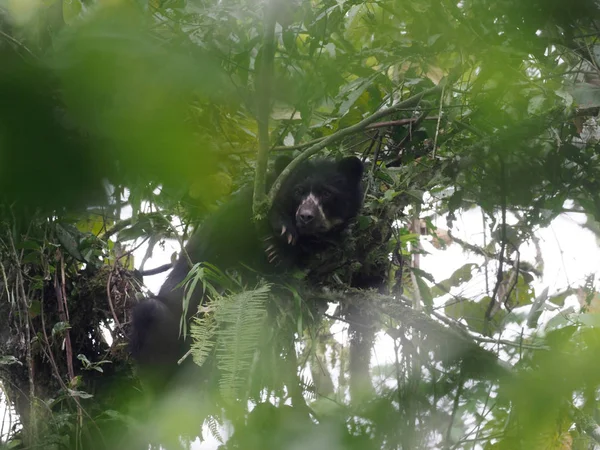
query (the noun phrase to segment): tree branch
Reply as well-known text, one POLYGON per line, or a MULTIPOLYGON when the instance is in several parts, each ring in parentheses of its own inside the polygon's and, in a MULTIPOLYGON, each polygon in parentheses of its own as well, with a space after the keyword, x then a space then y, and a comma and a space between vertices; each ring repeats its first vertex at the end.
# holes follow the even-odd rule
POLYGON ((131 225, 132 223, 133 218, 129 218, 127 219, 121 220, 116 223, 113 227, 109 229, 99 236, 101 240, 105 241, 115 234, 127 227, 131 225))
POLYGON ((261 207, 265 200, 266 196, 266 177, 269 148, 269 131, 270 97, 271 81, 273 73, 275 46, 275 3, 278 0, 271 0, 265 5, 262 56, 262 62, 258 80, 259 86, 257 90, 257 116, 259 145, 254 182, 253 203, 253 212, 255 216, 261 215, 261 207))
POLYGON ((172 263, 168 263, 157 267, 156 268, 139 271, 142 276, 142 277, 156 275, 171 269, 174 265, 172 263))
MULTIPOLYGON (((419 120, 438 120, 438 116, 429 116, 422 119, 414 117, 389 121, 379 122, 373 123, 364 128, 367 130, 373 130, 381 128, 387 128, 408 125, 412 124, 412 127, 419 120)), ((299 150, 316 144, 327 138, 327 136, 323 136, 309 141, 291 146, 275 146, 270 150, 275 152, 282 151, 286 151, 299 150)), ((358 130, 359 132, 363 130, 358 130)))
POLYGON ((500 186, 502 202, 502 214, 501 247, 498 260, 498 267, 497 278, 489 304, 485 314, 486 329, 491 320, 494 307, 497 301, 496 298, 499 288, 503 280, 503 275, 504 257, 506 249, 507 238, 506 237, 506 229, 507 225, 506 218, 506 208, 507 208, 505 179, 504 164, 502 159, 500 156, 500 186))
POLYGON ((293 160, 281 173, 271 188, 267 200, 267 206, 270 208, 284 181, 290 173, 294 171, 301 163, 317 153, 328 145, 356 132, 363 130, 368 126, 376 122, 384 117, 388 116, 402 109, 413 107, 419 104, 424 97, 439 93, 442 89, 449 81, 452 77, 446 77, 436 86, 421 92, 389 108, 379 111, 364 119, 360 122, 352 126, 339 130, 306 150, 293 160))
MULTIPOLYGON (((392 296, 381 295, 373 291, 348 289, 343 292, 337 291, 330 291, 322 296, 324 300, 346 304, 354 300, 363 302, 368 301, 372 303, 372 307, 384 314, 402 323, 404 327, 412 327, 424 335, 423 343, 428 342, 430 346, 444 346, 451 350, 458 359, 463 355, 467 355, 471 358, 476 358, 481 370, 487 370, 499 376, 507 375, 512 373, 512 367, 507 363, 499 359, 497 355, 479 346, 471 336, 467 336, 434 320, 422 311, 417 311, 392 296)), ((393 339, 393 329, 387 331, 393 339)))

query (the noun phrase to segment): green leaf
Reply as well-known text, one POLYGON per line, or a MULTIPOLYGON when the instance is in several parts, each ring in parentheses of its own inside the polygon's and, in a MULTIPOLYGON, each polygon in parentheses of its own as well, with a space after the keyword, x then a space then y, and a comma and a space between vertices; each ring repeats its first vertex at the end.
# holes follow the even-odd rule
POLYGON ((429 311, 433 306, 433 298, 431 290, 425 281, 419 276, 415 274, 415 277, 420 295, 424 305, 429 311))
POLYGON ((364 230, 370 226, 373 222, 373 218, 370 216, 364 215, 360 215, 357 220, 359 226, 359 230, 364 230))
POLYGON ((220 391, 224 398, 230 401, 240 400, 248 386, 249 372, 263 329, 267 313, 266 307, 271 287, 268 283, 254 289, 240 292, 224 298, 217 302, 214 313, 216 323, 220 325, 217 331, 217 343, 216 348, 218 368, 223 372, 219 383, 220 391))
POLYGON ((474 263, 467 263, 456 270, 449 278, 438 283, 433 287, 432 292, 432 296, 437 297, 449 293, 452 287, 459 287, 462 283, 470 281, 472 278, 472 269, 479 266, 474 263))
POLYGON ((600 106, 600 87, 592 84, 586 83, 578 83, 571 88, 570 92, 577 106, 581 108, 591 108, 600 106))
POLYGON ((586 327, 596 328, 600 327, 600 314, 594 313, 583 313, 573 318, 586 327))
POLYGON ((30 305, 28 313, 31 318, 35 318, 39 316, 41 314, 42 306, 40 301, 38 300, 33 300, 30 305))
POLYGON ((564 303, 567 298, 574 293, 572 289, 569 289, 550 297, 548 301, 558 306, 564 306, 564 303))
POLYGON ((19 242, 15 245, 16 250, 17 249, 41 250, 40 249, 40 245, 38 242, 30 240, 27 240, 19 242))
POLYGON ((573 320, 571 316, 575 310, 573 306, 572 306, 557 314, 548 321, 544 329, 547 331, 558 329, 573 323, 573 320))
POLYGON ((536 114, 540 112, 541 112, 545 99, 546 101, 546 96, 542 95, 538 95, 529 99, 528 109, 527 110, 529 114, 536 114))
POLYGON ((544 304, 545 304, 548 298, 548 293, 549 289, 547 286, 537 298, 534 301, 531 308, 527 318, 527 325, 532 328, 537 327, 538 321, 544 308, 544 304))
MULTIPOLYGON (((459 297, 448 300, 445 306, 445 314, 457 321, 464 319, 467 323, 472 331, 482 334, 485 334, 485 316, 489 302, 489 297, 486 297, 480 301, 476 302, 468 299, 459 297)), ((504 315, 502 311, 498 311, 492 322, 493 325, 497 324, 504 315)))
POLYGON ((53 327, 51 333, 52 337, 57 336, 63 336, 66 331, 70 328, 70 326, 68 322, 57 322, 53 327))
POLYGON ((424 191, 421 190, 409 189, 404 192, 409 195, 422 202, 424 191))
POLYGON ((22 441, 19 439, 12 439, 6 443, 7 448, 10 449, 17 449, 22 448, 22 441))
POLYGON ((78 397, 83 399, 87 399, 95 397, 93 395, 83 391, 79 391, 70 389, 68 389, 68 392, 70 396, 74 397, 78 397))
POLYGON ((79 241, 80 233, 75 227, 68 224, 62 225, 56 222, 55 227, 57 238, 65 250, 73 257, 81 262, 85 262, 85 259, 79 250, 79 241))
POLYGON ((22 363, 15 357, 11 355, 1 355, 0 358, 0 365, 7 365, 18 364, 22 365, 22 363))
POLYGON ((383 199, 383 200, 387 202, 391 202, 399 193, 392 189, 387 189, 384 194, 383 199))
POLYGON ((348 111, 355 103, 359 98, 373 82, 373 78, 369 78, 367 79, 359 79, 352 82, 347 86, 346 91, 346 100, 342 102, 338 109, 338 114, 343 117, 348 111))
POLYGON ((512 309, 513 308, 528 305, 532 303, 535 298, 535 293, 533 288, 526 280, 521 272, 518 277, 517 282, 512 291, 508 300, 508 303, 512 309))
POLYGON ((78 18, 82 10, 82 5, 80 0, 56 0, 58 1, 62 1, 63 5, 62 4, 63 18, 66 24, 69 24, 78 18))

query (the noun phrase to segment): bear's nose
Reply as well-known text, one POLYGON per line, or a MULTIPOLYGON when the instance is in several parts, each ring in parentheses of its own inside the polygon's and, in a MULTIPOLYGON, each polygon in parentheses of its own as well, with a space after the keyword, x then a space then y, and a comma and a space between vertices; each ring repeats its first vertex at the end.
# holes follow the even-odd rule
POLYGON ((298 214, 300 220, 303 224, 307 224, 311 222, 315 217, 311 212, 307 211, 303 211, 298 214))

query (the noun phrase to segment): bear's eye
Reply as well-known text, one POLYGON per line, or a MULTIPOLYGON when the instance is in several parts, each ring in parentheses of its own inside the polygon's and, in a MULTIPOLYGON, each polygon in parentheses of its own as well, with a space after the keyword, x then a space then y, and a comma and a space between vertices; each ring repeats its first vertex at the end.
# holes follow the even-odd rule
POLYGON ((332 196, 332 192, 327 190, 323 190, 321 193, 321 197, 326 200, 328 199, 332 196))
POLYGON ((304 192, 304 188, 300 186, 299 186, 295 188, 295 195, 299 197, 303 196, 304 192))

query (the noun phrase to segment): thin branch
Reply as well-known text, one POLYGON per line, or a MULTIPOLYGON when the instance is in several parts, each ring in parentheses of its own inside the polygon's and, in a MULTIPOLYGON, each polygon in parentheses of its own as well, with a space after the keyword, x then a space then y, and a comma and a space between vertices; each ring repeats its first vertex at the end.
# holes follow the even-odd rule
POLYGON ((409 129, 409 133, 398 143, 398 147, 401 149, 409 142, 413 139, 413 128, 418 128, 420 125, 425 119, 427 115, 428 111, 423 111, 423 113, 418 116, 410 125, 409 129))
MULTIPOLYGON (((377 167, 377 163, 379 158, 379 156, 383 143, 383 133, 378 133, 379 135, 377 144, 373 158, 371 169, 371 174, 374 174, 377 167)), ((373 143, 377 140, 373 139, 373 143)), ((372 144, 371 147, 372 149, 372 144)))
POLYGON ((457 390, 453 403, 453 407, 452 409, 445 440, 445 448, 450 450, 451 446, 451 435, 452 429, 460 403, 460 398, 462 395, 464 384, 464 377, 462 364, 459 372, 459 376, 457 390))
MULTIPOLYGON (((68 314, 66 308, 67 302, 64 287, 64 263, 61 252, 58 248, 56 251, 56 261, 61 265, 61 281, 59 281, 58 270, 54 273, 54 287, 57 299, 57 307, 60 319, 63 323, 68 324, 70 328, 68 314)), ((65 346, 67 370, 69 379, 69 383, 75 378, 73 363, 73 354, 69 327, 65 331, 65 346)))
POLYGON ((438 117, 434 116, 429 116, 421 118, 421 116, 416 118, 415 117, 411 118, 401 119, 397 120, 374 123, 366 127, 366 129, 373 129, 390 127, 401 126, 412 124, 415 126, 419 122, 425 120, 438 120, 438 117))
POLYGON ((272 148, 272 151, 286 151, 299 150, 304 148, 309 147, 318 143, 325 139, 328 136, 323 136, 304 143, 297 144, 293 146, 276 146, 272 148))
POLYGON ((502 221, 501 226, 502 228, 501 233, 502 235, 501 246, 498 263, 499 262, 497 275, 497 279, 485 316, 486 325, 490 322, 493 309, 496 303, 496 297, 500 286, 503 280, 504 255, 506 248, 506 225, 507 227, 506 218, 506 211, 507 207, 506 202, 506 192, 504 168, 504 163, 500 157, 500 183, 502 207, 502 221))
POLYGON ((105 241, 113 235, 117 233, 127 227, 131 225, 133 220, 133 217, 127 219, 121 220, 115 224, 112 228, 106 231, 98 237, 102 240, 105 241))
MULTIPOLYGON (((378 139, 377 139, 381 132, 377 131, 373 137, 368 139, 368 141, 370 141, 369 147, 362 153, 361 158, 362 161, 365 162, 367 156, 370 155, 373 148, 378 139)), ((365 188, 365 196, 366 196, 369 190, 365 188)))
POLYGON ((256 216, 260 213, 260 209, 266 197, 266 177, 269 149, 269 118, 271 105, 270 98, 272 80, 274 67, 275 41, 275 27, 276 21, 275 17, 276 3, 277 0, 271 0, 265 5, 262 56, 262 63, 258 81, 257 97, 257 111, 258 133, 259 146, 256 165, 256 169, 254 181, 253 204, 253 211, 256 216))
POLYGON ((435 159, 436 155, 437 145, 439 133, 442 114, 443 101, 445 90, 443 86, 440 96, 440 102, 439 109, 438 118, 436 126, 436 130, 434 138, 433 149, 433 158, 435 159))
POLYGON ((143 278, 145 276, 150 276, 162 273, 166 271, 171 269, 174 265, 172 263, 168 263, 152 269, 148 269, 143 271, 139 271, 143 278))
MULTIPOLYGON (((465 249, 482 256, 487 259, 493 259, 497 256, 485 250, 485 249, 469 243, 457 237, 452 234, 451 230, 448 230, 448 236, 455 242, 465 249)), ((516 261, 512 260, 510 257, 506 256, 504 259, 504 263, 510 265, 514 267, 516 265, 516 261)), ((487 283, 486 288, 487 290, 487 283)))
POLYGON ((517 253, 516 264, 514 268, 515 270, 514 274, 515 274, 514 280, 506 294, 504 303, 506 308, 509 312, 513 309, 510 306, 509 301, 510 297, 518 282, 518 278, 520 273, 520 253, 518 249, 515 249, 516 253, 517 253))
POLYGON ((471 336, 471 338, 478 342, 485 343, 499 344, 502 345, 516 348, 523 349, 539 351, 546 351, 550 350, 550 347, 541 345, 527 344, 523 343, 523 338, 519 339, 519 341, 515 342, 499 339, 495 339, 477 336, 471 336))
POLYGON ((391 160, 386 162, 387 166, 392 165, 400 162, 403 154, 402 150, 403 150, 407 143, 411 141, 413 137, 412 133, 412 129, 417 127, 427 118, 428 110, 426 110, 411 122, 410 131, 397 145, 398 150, 395 157, 391 160))
MULTIPOLYGON (((66 385, 60 374, 60 372, 52 351, 50 343, 48 338, 44 316, 44 308, 42 304, 41 310, 42 331, 46 347, 41 346, 41 348, 50 362, 52 369, 57 380, 65 393, 70 393, 71 389, 66 385)), ((83 407, 77 397, 73 395, 68 396, 73 400, 77 407, 79 412, 85 415, 99 432, 100 438, 106 447, 105 441, 100 429, 96 422, 83 407)), ((46 405, 45 401, 40 403, 46 405)), ((42 302, 43 304, 43 295, 42 297, 42 302)))
MULTIPOLYGON (((396 120, 373 123, 365 127, 365 130, 373 130, 381 128, 386 128, 413 124, 421 118, 408 118, 396 120)), ((307 142, 298 144, 291 146, 274 146, 271 151, 286 151, 299 150, 316 144, 327 138, 327 136, 323 136, 307 142)), ((424 120, 438 120, 438 116, 430 116, 422 118, 424 120)), ((358 130, 359 132, 363 130, 358 130)))
POLYGON ((140 271, 143 271, 145 265, 149 258, 150 259, 153 255, 153 251, 155 246, 159 241, 159 236, 157 235, 151 235, 148 244, 148 246, 140 264, 140 271))
MULTIPOLYGON (((485 260, 484 263, 485 287, 485 292, 488 296, 490 292, 489 287, 489 272, 488 274, 489 260, 490 259, 487 255, 483 255, 485 260)), ((486 217, 485 212, 482 208, 481 212, 482 218, 483 242, 483 248, 487 248, 488 243, 487 242, 487 236, 486 217)), ((450 231, 448 231, 448 235, 450 236, 450 231)))
POLYGON ((115 270, 118 259, 116 259, 114 264, 109 273, 107 280, 106 287, 107 299, 111 313, 115 322, 116 327, 122 331, 124 330, 118 318, 113 304, 111 292, 111 284, 113 271, 115 270))
POLYGON ((26 357, 28 369, 29 393, 29 427, 28 431, 30 440, 34 441, 37 433, 37 425, 34 411, 35 401, 35 376, 34 363, 32 349, 32 337, 29 316, 29 311, 30 305, 27 300, 27 296, 24 287, 23 275, 21 270, 22 264, 15 245, 11 229, 7 226, 7 234, 11 245, 11 249, 14 256, 17 269, 16 272, 16 279, 19 291, 17 295, 21 301, 16 301, 19 305, 19 311, 25 318, 24 323, 25 327, 26 349, 26 357), (21 306, 25 309, 22 311, 20 310, 21 306))
POLYGON ((37 61, 38 59, 36 55, 26 46, 22 43, 13 37, 6 33, 1 30, 0 31, 0 36, 4 37, 7 41, 11 42, 14 45, 26 51, 31 58, 37 61))

